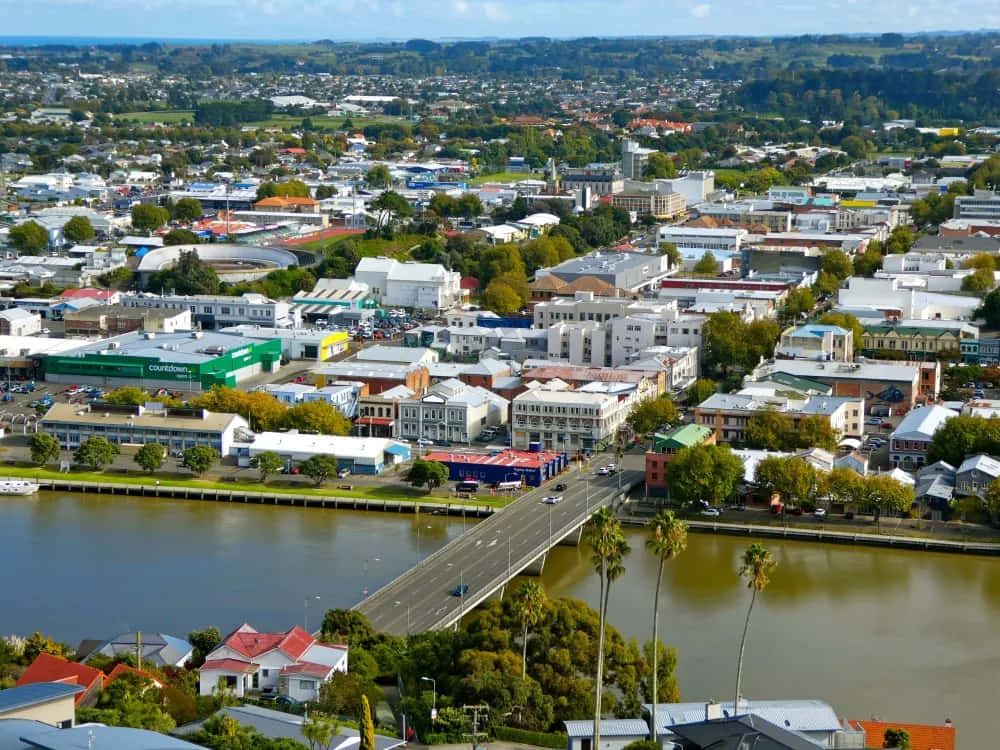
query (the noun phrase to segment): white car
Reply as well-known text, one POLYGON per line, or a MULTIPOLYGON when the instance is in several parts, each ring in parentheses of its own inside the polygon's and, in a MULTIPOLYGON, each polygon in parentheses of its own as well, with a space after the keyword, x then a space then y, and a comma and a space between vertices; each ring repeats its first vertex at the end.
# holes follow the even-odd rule
POLYGON ((417 442, 419 446, 430 446, 434 445, 434 441, 430 439, 426 438, 420 438, 417 442))
POLYGON ((552 505, 557 504, 562 501, 563 497, 562 495, 551 495, 545 497, 542 502, 545 504, 549 504, 552 505))
POLYGON ((602 467, 598 470, 597 474, 602 476, 606 476, 610 474, 610 470, 606 467, 602 467))
POLYGON ((614 463, 609 463, 606 468, 610 471, 612 471, 612 472, 616 470, 616 464, 614 463))
POLYGON ((719 509, 710 507, 705 509, 700 512, 700 515, 705 516, 714 517, 718 517, 722 514, 719 509))
POLYGON ((814 511, 814 516, 819 517, 821 518, 826 516, 826 510, 823 508, 816 508, 814 511))
POLYGON ((881 425, 883 420, 879 417, 871 417, 866 420, 865 424, 870 425, 881 425))

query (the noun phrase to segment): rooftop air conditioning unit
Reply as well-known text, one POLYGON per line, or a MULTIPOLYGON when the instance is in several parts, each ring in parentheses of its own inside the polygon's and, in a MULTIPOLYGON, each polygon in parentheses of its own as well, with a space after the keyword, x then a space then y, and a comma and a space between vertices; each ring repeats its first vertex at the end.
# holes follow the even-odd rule
POLYGON ((150 331, 147 332, 144 332, 143 337, 146 340, 151 340, 155 339, 157 333, 150 331))
POLYGON ((117 350, 121 348, 121 342, 116 341, 112 341, 108 343, 108 348, 112 350, 117 350))
POLYGON ((191 338, 195 339, 199 339, 203 338, 203 332, 201 331, 192 331, 191 334, 191 338))

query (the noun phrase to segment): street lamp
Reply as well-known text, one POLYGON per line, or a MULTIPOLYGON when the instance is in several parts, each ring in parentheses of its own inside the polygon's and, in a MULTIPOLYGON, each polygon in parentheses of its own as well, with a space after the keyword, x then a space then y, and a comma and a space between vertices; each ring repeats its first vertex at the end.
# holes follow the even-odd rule
MULTIPOLYGON (((308 607, 310 599, 307 596, 304 601, 304 629, 309 633, 308 626, 308 607)), ((313 598, 318 601, 320 598, 320 596, 316 594, 313 598)))
POLYGON ((432 704, 431 717, 432 721, 436 720, 436 681, 434 678, 423 676, 419 678, 422 681, 427 681, 432 683, 432 704))

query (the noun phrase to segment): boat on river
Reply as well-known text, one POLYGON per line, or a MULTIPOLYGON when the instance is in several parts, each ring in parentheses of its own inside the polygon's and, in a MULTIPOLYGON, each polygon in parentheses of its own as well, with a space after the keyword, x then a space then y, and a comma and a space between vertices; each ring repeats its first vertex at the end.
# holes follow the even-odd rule
POLYGON ((0 495, 14 495, 21 496, 35 494, 39 489, 39 484, 35 481, 19 479, 5 479, 0 481, 0 495))

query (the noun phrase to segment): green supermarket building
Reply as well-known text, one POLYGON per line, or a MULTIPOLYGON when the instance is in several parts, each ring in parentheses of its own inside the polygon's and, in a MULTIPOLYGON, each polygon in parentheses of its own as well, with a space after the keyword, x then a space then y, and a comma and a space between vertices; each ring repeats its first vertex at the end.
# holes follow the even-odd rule
POLYGON ((135 332, 84 344, 72 351, 44 356, 41 363, 42 375, 46 382, 97 385, 113 387, 126 386, 186 391, 206 390, 216 385, 236 387, 248 379, 263 373, 276 373, 281 365, 282 344, 280 339, 258 340, 217 332, 187 331, 170 333, 135 332))

